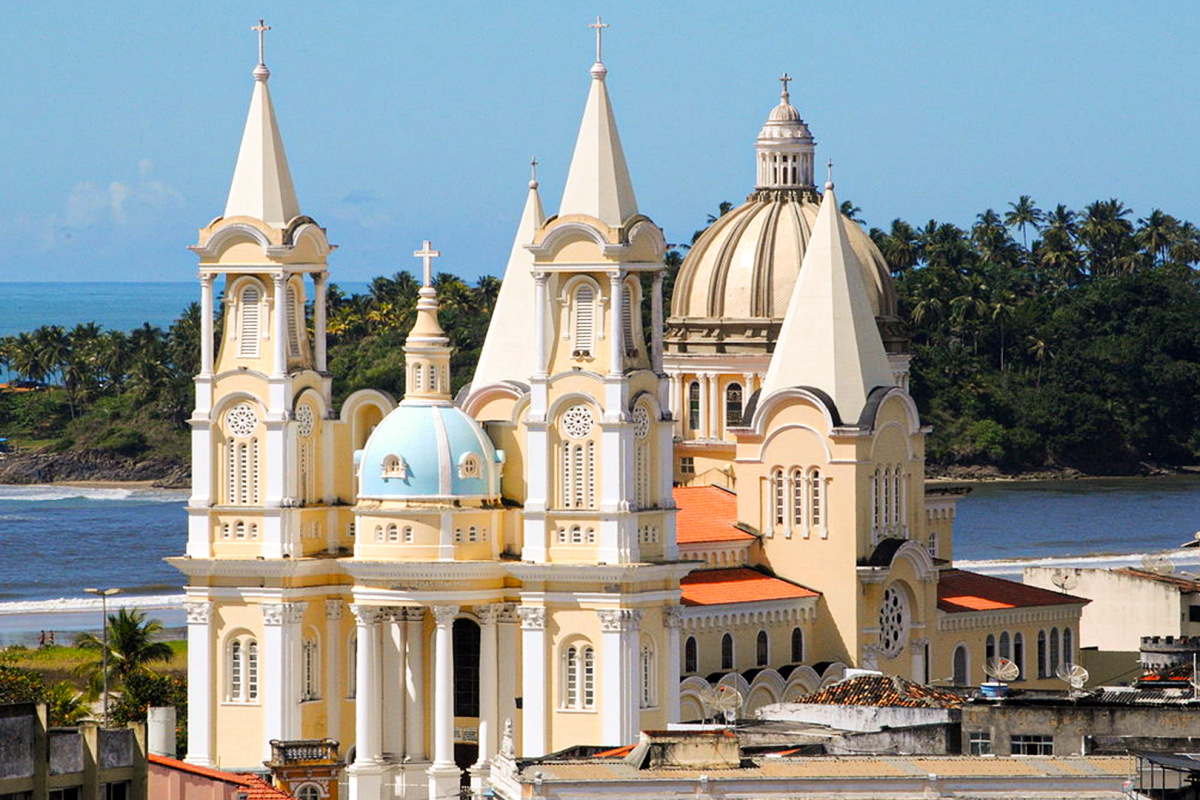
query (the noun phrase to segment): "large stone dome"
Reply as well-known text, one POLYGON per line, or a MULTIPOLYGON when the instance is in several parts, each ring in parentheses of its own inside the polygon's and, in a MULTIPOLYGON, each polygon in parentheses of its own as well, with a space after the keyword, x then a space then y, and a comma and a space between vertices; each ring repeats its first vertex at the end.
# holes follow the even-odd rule
MULTIPOLYGON (((756 189, 743 204, 716 220, 696 241, 685 258, 675 283, 666 340, 672 352, 770 352, 795 286, 821 200, 811 178, 815 140, 788 97, 786 74, 780 103, 771 112, 756 142, 758 176, 756 189)), ((885 345, 890 352, 902 351, 906 340, 898 315, 895 289, 885 258, 864 230, 847 218, 845 228, 863 271, 862 275, 885 345)))

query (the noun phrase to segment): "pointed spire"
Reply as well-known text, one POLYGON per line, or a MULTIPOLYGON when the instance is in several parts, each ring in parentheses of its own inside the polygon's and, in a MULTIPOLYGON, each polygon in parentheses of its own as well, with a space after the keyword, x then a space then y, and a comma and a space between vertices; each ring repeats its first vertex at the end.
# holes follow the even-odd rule
POLYGON ((267 85, 270 73, 264 62, 264 33, 271 28, 261 21, 252 28, 259 36, 259 61, 252 73, 255 79, 251 102, 224 216, 250 216, 276 226, 283 226, 300 212, 284 148, 267 85))
POLYGON ((536 175, 537 160, 533 158, 527 199, 519 222, 495 307, 472 381, 472 388, 477 389, 505 381, 527 382, 539 370, 536 361, 537 349, 531 344, 529 332, 536 314, 535 298, 536 290, 532 270, 535 257, 525 246, 533 242, 535 231, 545 223, 545 215, 538 190, 536 175))
POLYGON ((450 401, 449 363, 452 350, 449 341, 438 319, 439 305, 436 292, 432 285, 432 259, 441 256, 440 252, 432 249, 430 240, 424 240, 420 250, 414 251, 413 256, 423 260, 422 286, 418 293, 415 322, 406 339, 404 349, 407 371, 405 401, 432 401, 446 403, 450 401))
POLYGON ((560 215, 585 214, 595 217, 613 227, 619 226, 637 211, 637 204, 607 90, 605 80, 608 71, 601 61, 601 32, 609 26, 598 20, 589 26, 597 30, 596 51, 597 59, 590 71, 592 81, 560 208, 560 215))
POLYGON ((828 182, 794 290, 761 391, 763 399, 775 391, 801 385, 819 388, 831 396, 843 421, 851 425, 857 420, 873 388, 894 385, 892 374, 863 281, 861 267, 849 241, 832 182, 828 182))

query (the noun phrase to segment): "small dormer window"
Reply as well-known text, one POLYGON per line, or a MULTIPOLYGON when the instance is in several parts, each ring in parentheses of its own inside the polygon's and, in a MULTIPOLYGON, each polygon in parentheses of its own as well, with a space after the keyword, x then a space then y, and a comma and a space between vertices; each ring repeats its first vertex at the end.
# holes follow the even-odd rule
POLYGON ((459 459, 458 472, 459 478, 476 478, 480 477, 480 462, 478 456, 474 454, 465 454, 459 459))
POLYGON ((393 454, 388 456, 383 460, 382 467, 382 477, 386 479, 393 478, 404 480, 408 478, 407 465, 402 457, 393 454))

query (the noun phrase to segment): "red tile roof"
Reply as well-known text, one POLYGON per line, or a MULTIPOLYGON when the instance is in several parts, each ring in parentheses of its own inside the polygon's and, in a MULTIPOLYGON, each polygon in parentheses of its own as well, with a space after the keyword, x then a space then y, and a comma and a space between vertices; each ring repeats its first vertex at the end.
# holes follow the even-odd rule
POLYGON ((679 509, 676 519, 677 539, 678 544, 731 541, 751 541, 756 537, 735 527, 737 520, 736 494, 716 486, 699 487, 677 487, 673 489, 674 500, 679 509))
POLYGON ((682 605, 701 606, 816 597, 818 593, 797 584, 765 574, 754 569, 744 567, 695 571, 681 580, 682 605))
POLYGON ((877 675, 860 675, 837 683, 811 695, 799 698, 796 702, 808 704, 851 705, 926 708, 945 708, 960 706, 964 700, 954 693, 915 683, 897 676, 877 675))
POLYGON ((633 750, 636 745, 627 745, 616 748, 599 752, 592 755, 592 758, 624 758, 633 750))
POLYGON ((294 796, 285 792, 258 775, 227 772, 221 770, 195 765, 182 761, 154 754, 148 754, 148 759, 151 763, 216 780, 241 786, 238 795, 249 800, 295 800, 294 796))
POLYGON ((938 586, 938 608, 945 612, 952 613, 1025 607, 1084 604, 1091 603, 1088 599, 1031 586, 1018 582, 956 569, 951 569, 940 572, 938 586))

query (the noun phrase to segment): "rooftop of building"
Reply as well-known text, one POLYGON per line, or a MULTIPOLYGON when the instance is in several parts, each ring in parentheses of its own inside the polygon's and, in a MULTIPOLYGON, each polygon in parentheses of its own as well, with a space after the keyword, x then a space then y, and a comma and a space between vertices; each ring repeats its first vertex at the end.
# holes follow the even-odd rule
POLYGON ((1175 587, 1183 593, 1195 593, 1200 592, 1200 577, 1183 574, 1165 574, 1129 567, 1113 569, 1113 573, 1135 578, 1151 581, 1175 587))
POLYGON ((1088 604, 1091 600, 1064 593, 1052 591, 1001 578, 949 568, 940 573, 938 583, 938 608, 945 613, 958 613, 1042 606, 1088 604))
POLYGON ((681 545, 713 542, 752 541, 756 537, 737 527, 737 497, 735 493, 717 486, 677 487, 673 489, 674 500, 679 509, 676 519, 677 543, 681 545))
POLYGON ((818 592, 749 567, 696 570, 681 580, 682 604, 686 606, 701 606, 811 598, 819 596, 818 592))
POLYGON ((242 787, 237 794, 245 800, 295 800, 294 796, 278 788, 259 775, 250 773, 235 773, 188 763, 184 761, 155 754, 148 754, 148 763, 194 775, 242 787))
POLYGON ((853 676, 810 695, 798 698, 795 702, 807 704, 850 705, 866 705, 880 707, 938 708, 957 707, 963 703, 963 698, 952 692, 916 683, 900 677, 880 674, 866 674, 853 676))

